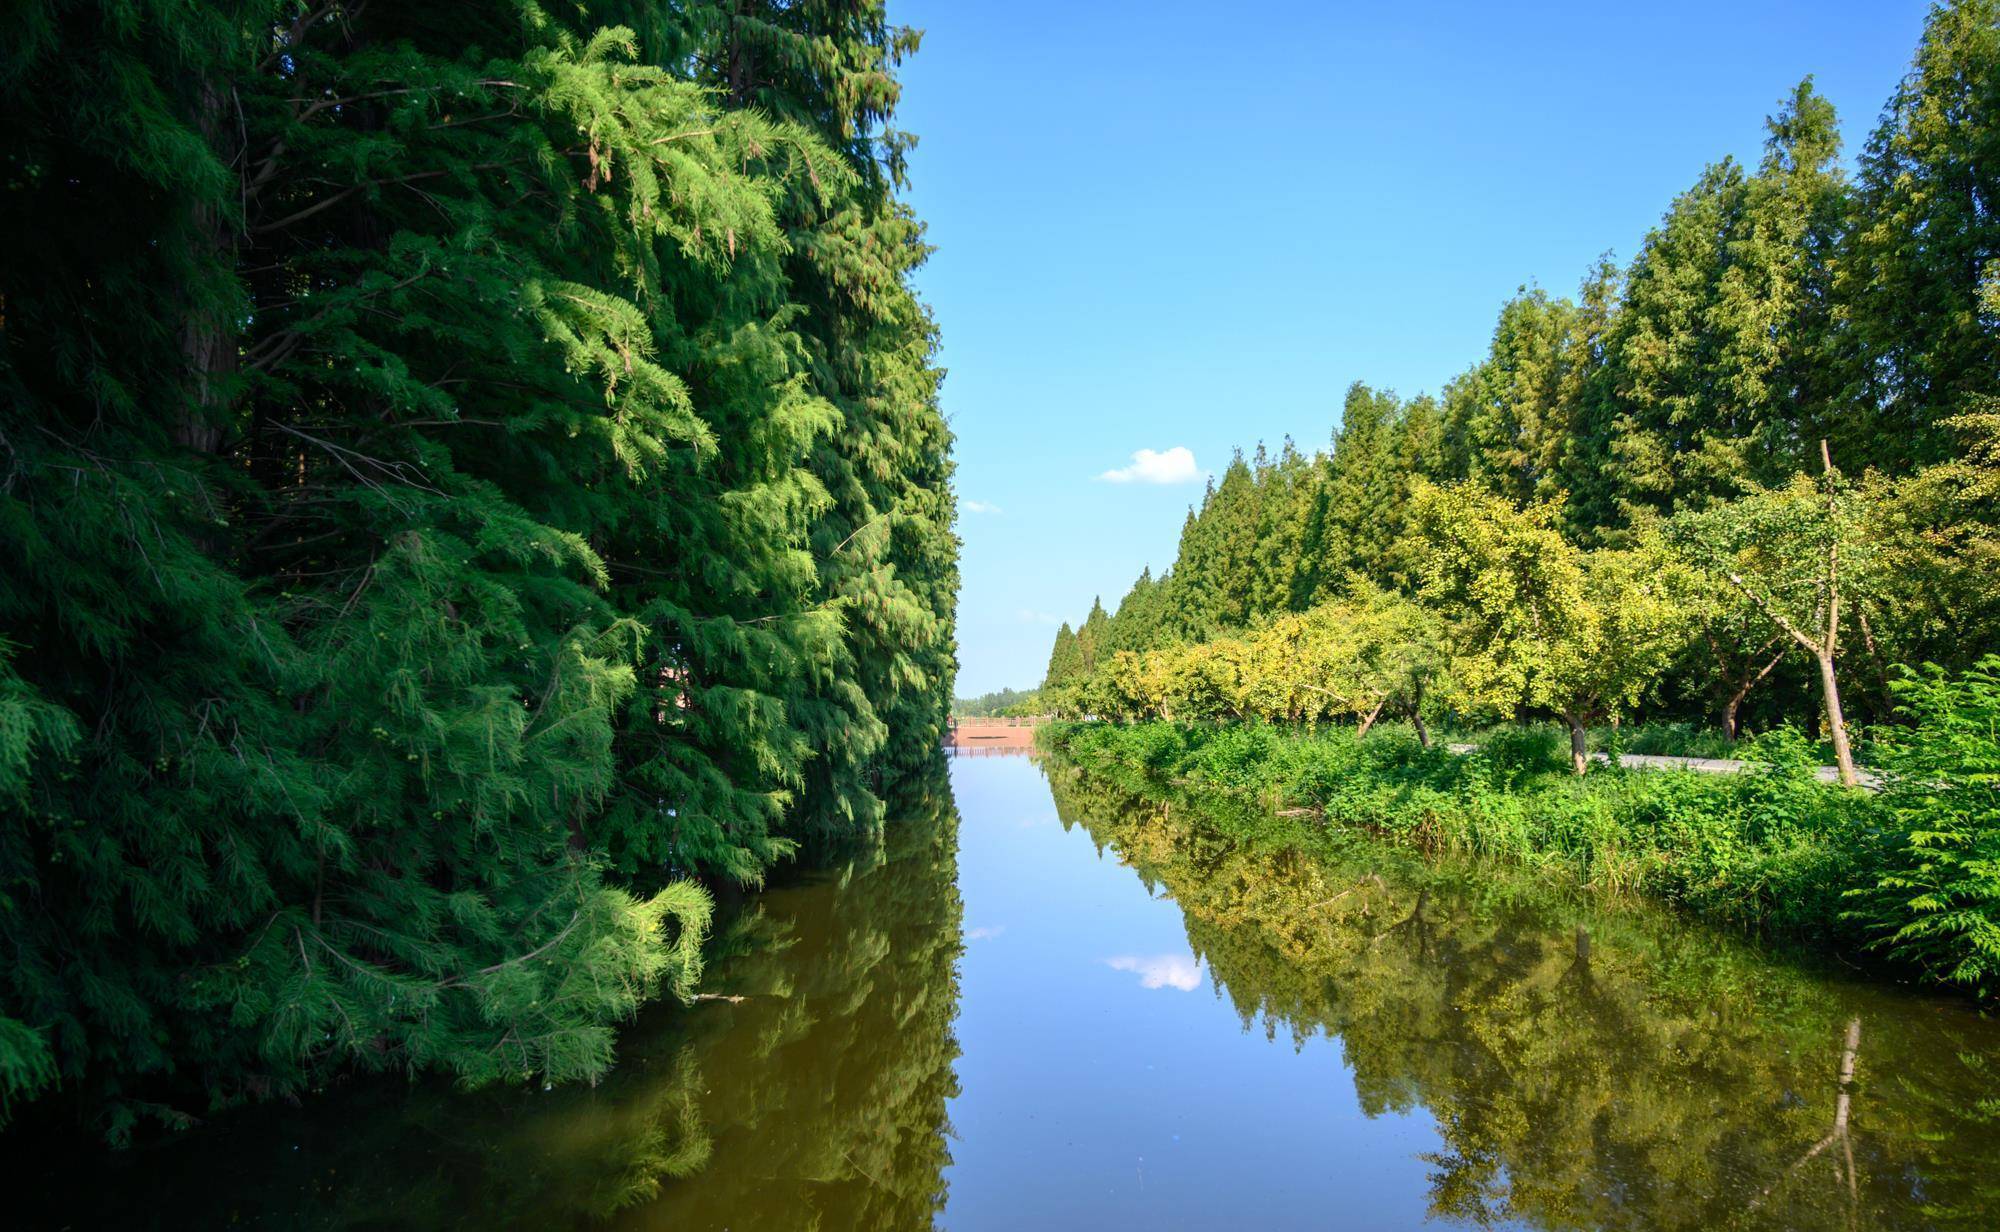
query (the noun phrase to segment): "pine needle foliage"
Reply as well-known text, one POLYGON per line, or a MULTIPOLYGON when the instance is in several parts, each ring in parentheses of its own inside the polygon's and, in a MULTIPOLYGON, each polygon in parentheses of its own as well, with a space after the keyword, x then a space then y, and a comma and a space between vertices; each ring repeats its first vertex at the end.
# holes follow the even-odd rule
MULTIPOLYGON (((949 693, 956 548, 931 325, 905 280, 924 252, 873 139, 894 91, 805 76, 789 109, 713 89, 724 5, 361 5, 262 0, 199 6, 110 1, 14 5, 0 22, 0 229, 0 912, 0 1099, 28 1100, 56 1088, 116 1138, 142 1115, 183 1119, 195 1091, 214 1104, 311 1088, 344 1069, 445 1070, 467 1081, 594 1078, 611 1062, 614 1025, 657 992, 692 993, 710 903, 697 878, 753 883, 793 848, 803 790, 844 825, 870 825, 891 722, 940 724, 949 693), (864 208, 886 247, 837 303, 800 275, 807 218, 844 235, 864 208), (848 339, 830 379, 826 335, 848 339)), ((884 36, 882 74, 907 38, 884 36)))

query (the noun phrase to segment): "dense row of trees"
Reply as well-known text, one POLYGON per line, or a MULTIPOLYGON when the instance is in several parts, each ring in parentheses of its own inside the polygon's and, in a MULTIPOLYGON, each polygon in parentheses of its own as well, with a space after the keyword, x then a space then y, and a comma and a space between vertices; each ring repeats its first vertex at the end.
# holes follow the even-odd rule
MULTIPOLYGON (((1291 445, 1235 459, 1188 517, 1171 571, 1143 575, 1118 605, 1056 635, 1047 694, 1073 711, 1118 712, 1116 693, 1090 692, 1116 674, 1211 675, 1230 709, 1290 714, 1299 698, 1261 708, 1229 661, 1263 657, 1228 642, 1310 635, 1378 643, 1399 625, 1415 631, 1401 655, 1422 665, 1442 651, 1462 706, 1506 712, 1525 703, 1582 723, 1634 713, 1708 716, 1734 732, 1745 717, 1815 721, 1839 745, 1842 709, 1876 720, 1892 712, 1892 664, 1929 661, 1962 668, 2000 639, 2000 237, 2000 3, 1958 0, 1934 11, 1912 66, 1850 176, 1841 164, 1834 112, 1807 80, 1781 105, 1759 166, 1717 163, 1674 203, 1626 269, 1601 261, 1573 300, 1527 289, 1502 309, 1488 354, 1434 399, 1352 386, 1330 449, 1308 457, 1291 445), (1164 661, 1122 664, 1119 655, 1162 651, 1164 661)), ((1336 683, 1330 709, 1372 713, 1384 689, 1336 683)), ((1319 646, 1329 664, 1348 649, 1319 646)))
POLYGON ((885 775, 934 753, 952 681, 956 542, 933 324, 907 283, 928 250, 898 192, 908 140, 892 128, 897 62, 917 44, 874 0, 804 6, 777 0, 399 5, 236 0, 214 5, 24 3, 0 20, 0 616, 0 1102, 63 1088, 114 1132, 198 1089, 220 1101, 307 1088, 336 1068, 445 1069, 468 1079, 593 1076, 609 1062, 611 1023, 657 989, 689 986, 708 903, 697 879, 753 884, 808 831, 873 828, 885 775))

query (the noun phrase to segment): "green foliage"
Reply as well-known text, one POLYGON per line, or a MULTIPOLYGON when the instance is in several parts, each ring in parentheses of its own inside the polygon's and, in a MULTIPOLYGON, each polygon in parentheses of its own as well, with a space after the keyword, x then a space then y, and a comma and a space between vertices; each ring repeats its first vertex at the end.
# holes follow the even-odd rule
POLYGON ((1834 469, 1822 445, 1823 474, 1816 482, 1801 475, 1784 487, 1758 490, 1728 506, 1682 512, 1666 525, 1667 536, 1685 558, 1719 585, 1726 583, 1760 618, 1813 658, 1818 667, 1825 718, 1843 781, 1852 784, 1856 775, 1836 671, 1844 603, 1855 608, 1880 591, 1881 568, 1862 495, 1834 469))
POLYGON ((1774 482, 1810 464, 1812 443, 1838 426, 1851 381, 1833 323, 1832 264, 1847 223, 1848 187, 1837 163, 1839 141, 1833 109, 1805 80, 1768 123, 1770 135, 1763 165, 1752 175, 1729 159, 1707 169, 1698 184, 1675 201, 1660 226, 1648 236, 1627 277, 1623 307, 1606 340, 1606 376, 1616 409, 1616 425, 1601 462, 1617 479, 1622 522, 1726 500, 1758 482, 1774 482))
POLYGON ((1422 848, 1494 858, 1570 878, 1598 892, 1641 892, 1708 918, 1854 942, 1841 894, 1870 873, 1868 832, 1881 819, 1875 799, 1818 783, 1806 744, 1782 733, 1751 749, 1759 770, 1733 777, 1670 771, 1605 771, 1579 779, 1571 773, 1561 732, 1547 728, 1504 728, 1488 734, 1470 756, 1422 746, 1405 730, 1360 739, 1347 729, 1292 734, 1267 726, 1179 727, 1158 723, 1123 727, 1087 722, 1043 729, 1050 748, 1092 773, 1119 778, 1141 794, 1158 795, 1171 784, 1193 791, 1231 793, 1322 816, 1329 823, 1360 828, 1422 848))
POLYGON ((1851 892, 1862 903, 1852 915, 1878 935, 1878 944, 1896 957, 1917 964, 1935 978, 1972 987, 1987 996, 2000 989, 2000 656, 1990 656, 1957 677, 1934 667, 1904 674, 1895 687, 1913 726, 1884 732, 1878 758, 1890 773, 1884 794, 1887 815, 1883 872, 1876 886, 1851 892))
POLYGON ((1419 526, 1429 545, 1424 595, 1454 621, 1455 676, 1468 707, 1509 709, 1522 703, 1554 712, 1569 724, 1575 743, 1575 771, 1584 772, 1582 734, 1589 721, 1626 714, 1647 695, 1689 634, 1677 573, 1658 551, 1574 548, 1559 532, 1559 510, 1549 503, 1516 510, 1509 501, 1468 483, 1448 488, 1425 487, 1417 502, 1419 526))
POLYGON ((1038 690, 1019 690, 1005 688, 976 697, 954 699, 951 710, 952 715, 962 717, 1026 716, 1040 713, 1040 694, 1038 690))
POLYGON ((2000 5, 1991 0, 1950 0, 1933 8, 1910 71, 1886 106, 1881 123, 1862 153, 1852 243, 1838 276, 1842 299, 1851 304, 1854 332, 1872 382, 1864 403, 1864 451, 1849 461, 1902 471, 1901 460, 1946 461, 1954 443, 1945 423, 1952 416, 1976 409, 1977 400, 2000 392, 2000 343, 1986 299, 2000 275, 1993 262, 2000 249, 2000 222, 1989 205, 2000 191, 2000 5))
POLYGON ((957 821, 941 761, 891 786, 883 831, 825 845, 822 869, 720 914, 708 945, 702 1004, 644 1016, 620 1036, 620 1064, 591 1087, 454 1089, 443 1083, 348 1082, 303 1106, 275 1100, 143 1149, 106 1154, 70 1133, 15 1133, 8 1158, 44 1180, 11 1214, 20 1226, 112 1227, 156 1223, 165 1210, 183 1227, 257 1226, 300 1232, 346 1232, 365 1227, 570 1229, 634 1223, 670 1227, 809 1227, 913 1230, 933 1226, 946 1191, 950 1141, 946 1105, 957 1093, 954 1030, 962 924, 957 884, 957 821))
POLYGON ((1171 644, 1138 652, 1121 650, 1109 655, 1093 673, 1074 673, 1064 683, 1046 687, 1038 699, 1056 713, 1128 719, 1163 718, 1185 721, 1248 717, 1297 724, 1344 717, 1369 722, 1391 708, 1421 721, 1428 689, 1445 673, 1445 657, 1435 619, 1411 600, 1356 579, 1353 597, 1328 602, 1306 612, 1275 617, 1251 635, 1190 644, 1171 644))
POLYGON ((1800 474, 1782 487, 1757 491, 1727 506, 1682 514, 1667 524, 1666 535, 1683 556, 1719 581, 1729 582, 1768 618, 1816 639, 1822 636, 1830 620, 1829 559, 1834 559, 1839 592, 1846 602, 1856 602, 1879 583, 1870 512, 1861 493, 1835 476, 1815 478, 1800 474))
POLYGON ((882 776, 935 747, 950 688, 956 541, 930 320, 907 286, 924 253, 920 227, 894 199, 893 63, 914 41, 867 4, 823 12, 772 3, 765 25, 793 55, 756 73, 758 108, 717 91, 745 6, 302 6, 268 1, 131 15, 123 5, 27 4, 0 31, 1 226, 39 240, 0 251, 0 851, 0 918, 12 955, 0 977, 0 1082, 11 1100, 56 1088, 115 1135, 143 1108, 175 1120, 191 1093, 217 1103, 313 1088, 345 1067, 446 1070, 468 1080, 596 1077, 610 1062, 612 1026, 658 990, 690 993, 709 900, 691 876, 753 884, 807 832, 876 825, 882 776))
MULTIPOLYGON (((2000 3, 1954 0, 1934 8, 1912 65, 1852 175, 1841 165, 1838 117, 1808 77, 1777 102, 1756 167, 1723 159, 1675 199, 1627 266, 1597 260, 1572 299, 1529 286, 1501 307, 1487 353, 1432 400, 1349 385, 1329 450, 1304 458, 1291 445, 1235 459, 1187 518, 1172 569, 1144 576, 1104 626, 1103 645, 1138 653, 1241 636, 1369 586, 1414 595, 1425 575, 1416 494, 1462 484, 1535 517, 1547 543, 1649 551, 1660 522, 1683 517, 1677 543, 1705 566, 1778 532, 1789 594, 1807 606, 1824 553, 1790 551, 1814 536, 1802 498, 1824 472, 1820 442, 1856 479, 1842 482, 1843 600, 1810 635, 1827 654, 1798 645, 1721 574, 1676 596, 1691 625, 1668 664, 1633 663, 1628 681, 1604 680, 1585 710, 1643 710, 1648 718, 1715 717, 1729 733, 1812 720, 1815 685, 1835 744, 1846 724, 1827 700, 1840 691, 1863 720, 1890 721, 1892 663, 1930 662, 1963 669, 2000 638, 1996 537, 1994 398, 2000 397, 2000 236, 1990 202, 2000 197, 2000 3), (1837 642, 1864 662, 1829 689, 1837 642)), ((1467 664, 1495 658, 1495 642, 1455 645, 1467 664)), ((1050 679, 1087 690, 1091 667, 1050 679)), ((1594 638, 1583 619, 1572 646, 1594 638)))
MULTIPOLYGON (((1836 964, 1816 964, 1626 898, 1580 894, 1569 878, 1406 850, 1338 826, 1275 815, 1259 801, 1213 792, 1167 792, 1118 772, 1056 759, 1047 764, 1059 811, 1183 914, 1189 948, 1247 1029, 1296 1042, 1336 1037, 1365 1113, 1422 1113, 1443 1140, 1428 1162, 1432 1214, 1486 1226, 1503 1223, 1542 1228, 1986 1228, 1997 1188, 1985 1159, 1995 1123, 1995 1025, 1987 1015, 1855 982, 1836 964), (1844 1052, 1857 1081, 1840 1083, 1844 1052)), ((1553 755, 1561 736, 1543 731, 1553 755)))

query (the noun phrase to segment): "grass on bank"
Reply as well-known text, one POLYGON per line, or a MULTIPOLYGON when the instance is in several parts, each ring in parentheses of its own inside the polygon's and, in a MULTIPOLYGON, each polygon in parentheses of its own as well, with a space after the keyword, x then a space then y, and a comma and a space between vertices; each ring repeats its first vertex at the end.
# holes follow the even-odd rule
MULTIPOLYGON (((1911 726, 1878 734, 1875 750, 1888 782, 1880 794, 1823 784, 1814 777, 1818 750, 1794 731, 1781 729, 1731 747, 1758 767, 1742 776, 1601 768, 1579 778, 1568 769, 1566 737, 1551 726, 1489 728, 1469 756, 1422 746, 1407 728, 1379 727, 1361 739, 1349 727, 1296 732, 1268 725, 1058 723, 1042 729, 1048 746, 1086 769, 1153 795, 1175 787, 1256 795, 1278 810, 1301 810, 1296 824, 1351 824, 1413 845, 1503 859, 1572 877, 1588 887, 1647 894, 1716 921, 1819 937, 1844 947, 1878 949, 1935 979, 1990 995, 2000 990, 2000 657, 1960 677, 1911 674, 1900 687, 1911 726)), ((1624 748, 1635 752, 1641 732, 1627 732, 1624 748)))

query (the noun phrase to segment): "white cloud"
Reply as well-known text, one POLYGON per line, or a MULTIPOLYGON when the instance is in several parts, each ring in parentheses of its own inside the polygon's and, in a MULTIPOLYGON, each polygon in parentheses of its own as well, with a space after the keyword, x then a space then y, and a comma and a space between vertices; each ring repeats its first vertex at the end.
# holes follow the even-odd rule
POLYGON ((1182 991, 1192 991, 1198 986, 1200 977, 1200 963, 1192 955, 1179 955, 1135 956, 1121 956, 1105 959, 1106 965, 1115 970, 1139 974, 1142 989, 1172 988, 1182 991))
POLYGON ((995 938, 1002 935, 1006 930, 1005 925, 997 926, 982 926, 967 930, 964 934, 964 941, 971 942, 995 938))
POLYGON ((1003 511, 998 505, 983 501, 971 499, 961 499, 960 506, 962 510, 971 514, 999 514, 1003 511))
POLYGON ((1098 476, 1099 480, 1115 483, 1177 484, 1197 481, 1204 477, 1191 450, 1184 446, 1175 446, 1163 451, 1142 448, 1134 453, 1130 465, 1104 472, 1098 476))
POLYGON ((1057 615, 1029 608, 1022 608, 1017 610, 1017 619, 1024 623, 1044 625, 1054 627, 1063 624, 1063 618, 1057 615))

